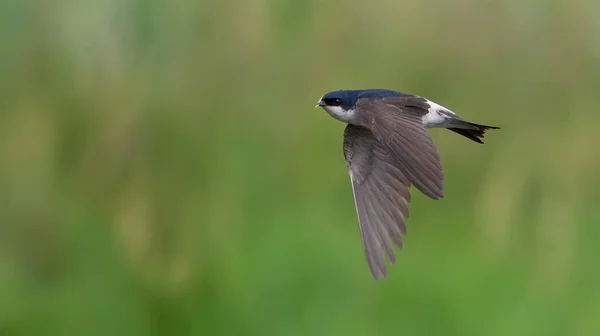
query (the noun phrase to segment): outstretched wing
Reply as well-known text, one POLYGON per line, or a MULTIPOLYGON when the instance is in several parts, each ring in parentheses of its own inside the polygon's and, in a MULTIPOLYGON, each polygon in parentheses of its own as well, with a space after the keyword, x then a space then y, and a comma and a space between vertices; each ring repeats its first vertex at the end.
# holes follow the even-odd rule
POLYGON ((409 95, 397 97, 391 97, 380 99, 360 98, 356 104, 359 114, 366 117, 366 125, 373 133, 376 139, 380 142, 387 153, 392 157, 395 164, 415 187, 428 196, 434 199, 443 198, 443 174, 439 156, 433 141, 423 125, 423 116, 428 113, 429 105, 425 98, 409 95))
POLYGON ((384 251, 392 265, 395 261, 393 243, 401 250, 402 244, 401 237, 406 233, 405 220, 409 217, 408 204, 410 200, 409 188, 411 184, 392 158, 370 130, 364 127, 352 125, 347 125, 344 134, 344 153, 350 176, 363 246, 368 265, 375 279, 386 276, 386 269, 384 255, 384 251))

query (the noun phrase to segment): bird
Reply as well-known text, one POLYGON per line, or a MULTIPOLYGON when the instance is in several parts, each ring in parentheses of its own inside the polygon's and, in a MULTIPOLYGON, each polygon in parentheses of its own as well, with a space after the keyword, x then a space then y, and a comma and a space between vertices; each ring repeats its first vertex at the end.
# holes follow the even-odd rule
POLYGON ((406 233, 405 221, 409 218, 408 206, 411 200, 410 187, 414 187, 427 196, 435 200, 442 198, 444 174, 437 149, 427 130, 433 128, 445 128, 480 144, 486 131, 500 127, 478 124, 462 119, 449 109, 420 96, 384 89, 334 90, 322 96, 315 107, 321 107, 334 118, 347 124, 343 136, 343 152, 350 179, 363 249, 369 269, 376 281, 387 276, 385 255, 392 266, 395 262, 394 245, 401 251, 403 237, 406 233))

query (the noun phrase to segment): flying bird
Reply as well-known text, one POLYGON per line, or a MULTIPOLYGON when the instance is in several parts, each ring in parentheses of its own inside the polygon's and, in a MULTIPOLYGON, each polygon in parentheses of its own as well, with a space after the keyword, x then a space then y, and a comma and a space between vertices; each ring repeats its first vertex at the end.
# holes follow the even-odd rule
POLYGON ((458 117, 454 112, 423 97, 382 89, 367 89, 365 90, 344 90, 329 92, 320 99, 315 107, 321 107, 334 118, 348 124, 344 130, 343 151, 350 177, 364 253, 370 270, 375 279, 386 276, 385 254, 392 265, 395 263, 393 244, 402 249, 402 237, 406 232, 405 222, 409 215, 408 206, 411 199, 409 189, 412 184, 424 194, 433 199, 443 198, 443 170, 437 150, 427 130, 429 128, 446 128, 478 143, 483 144, 482 138, 487 130, 500 128, 470 122, 458 117))

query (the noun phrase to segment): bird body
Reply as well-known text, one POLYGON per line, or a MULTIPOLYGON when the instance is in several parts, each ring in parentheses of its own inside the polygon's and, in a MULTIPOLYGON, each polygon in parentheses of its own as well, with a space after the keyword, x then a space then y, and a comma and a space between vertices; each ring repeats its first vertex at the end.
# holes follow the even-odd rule
POLYGON ((401 250, 402 244, 402 237, 406 232, 405 221, 408 217, 409 190, 412 185, 431 198, 436 199, 443 197, 443 174, 439 156, 431 138, 427 132, 428 128, 446 128, 481 144, 485 130, 499 128, 469 122, 457 116, 454 112, 423 97, 382 89, 370 89, 368 90, 344 90, 329 92, 320 99, 317 105, 326 111, 334 118, 348 124, 344 132, 344 153, 351 181, 363 247, 370 270, 375 279, 386 275, 384 252, 391 264, 395 262, 393 244, 401 250))

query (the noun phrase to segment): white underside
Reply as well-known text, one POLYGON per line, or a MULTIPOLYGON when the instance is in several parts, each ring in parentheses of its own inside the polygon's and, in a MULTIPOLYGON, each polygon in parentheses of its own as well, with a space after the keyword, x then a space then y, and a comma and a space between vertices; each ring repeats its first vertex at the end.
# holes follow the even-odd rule
POLYGON ((338 120, 346 123, 353 124, 355 120, 355 111, 354 109, 346 110, 339 106, 324 106, 323 108, 333 117, 338 120))
POLYGON ((446 128, 450 126, 451 119, 443 113, 455 115, 455 113, 448 109, 442 106, 431 101, 427 100, 427 102, 430 106, 429 111, 426 115, 423 116, 423 125, 427 128, 446 128))

